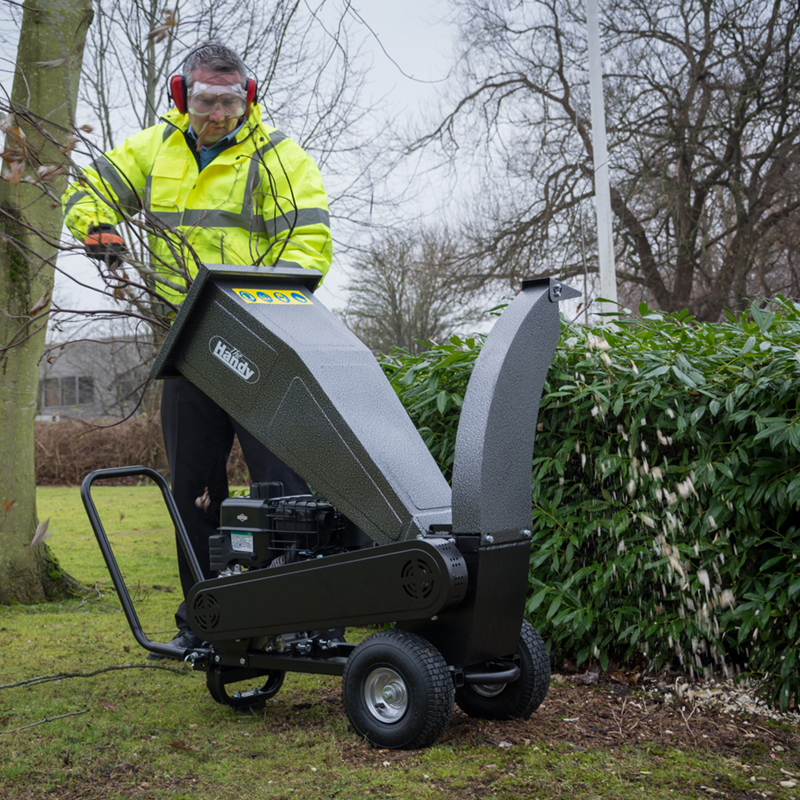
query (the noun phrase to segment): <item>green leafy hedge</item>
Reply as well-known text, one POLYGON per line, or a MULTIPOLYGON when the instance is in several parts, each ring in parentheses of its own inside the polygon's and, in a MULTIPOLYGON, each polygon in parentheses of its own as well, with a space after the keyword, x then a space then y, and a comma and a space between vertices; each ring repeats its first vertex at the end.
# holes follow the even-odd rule
MULTIPOLYGON (((640 307, 641 319, 619 318, 601 329, 572 325, 562 333, 542 399, 533 465, 531 570, 527 615, 549 643, 552 656, 581 662, 595 658, 605 670, 611 661, 643 659, 650 668, 673 664, 691 672, 725 668, 761 676, 784 709, 800 691, 800 420, 800 308, 780 297, 767 312, 753 305, 745 318, 718 324, 697 323, 688 314, 660 315, 640 307)), ((450 476, 459 410, 482 339, 453 339, 418 356, 395 352, 381 363, 444 473, 450 476)))

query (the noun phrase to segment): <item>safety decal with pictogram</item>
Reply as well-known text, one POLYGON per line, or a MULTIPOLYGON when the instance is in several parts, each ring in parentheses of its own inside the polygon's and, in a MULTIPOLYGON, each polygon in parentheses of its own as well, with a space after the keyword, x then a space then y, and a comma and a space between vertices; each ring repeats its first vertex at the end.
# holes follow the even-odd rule
POLYGON ((233 288, 232 291, 248 304, 283 305, 309 305, 313 304, 312 300, 300 291, 294 290, 275 290, 255 289, 233 288))

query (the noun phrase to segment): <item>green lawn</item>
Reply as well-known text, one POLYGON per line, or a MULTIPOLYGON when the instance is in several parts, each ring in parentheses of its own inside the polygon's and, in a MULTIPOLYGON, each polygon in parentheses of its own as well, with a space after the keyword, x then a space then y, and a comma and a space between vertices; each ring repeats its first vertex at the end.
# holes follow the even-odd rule
MULTIPOLYGON (((715 746, 709 735, 727 721, 693 717, 683 726, 680 715, 635 719, 624 715, 636 696, 618 698, 609 690, 556 680, 544 705, 527 722, 501 723, 472 720, 456 710, 451 727, 432 749, 413 752, 385 752, 368 746, 351 731, 342 708, 339 678, 288 675, 283 688, 262 713, 242 715, 215 703, 205 688, 204 676, 168 662, 154 665, 134 642, 111 585, 75 487, 39 489, 39 517, 51 517, 51 549, 69 573, 93 591, 86 597, 48 605, 0 609, 0 798, 14 800, 117 798, 352 798, 370 796, 397 798, 672 798, 800 798, 789 773, 800 776, 798 725, 731 724, 730 746, 715 746), (60 679, 9 685, 59 673, 60 679)), ((98 487, 94 494, 142 621, 151 638, 167 640, 173 632, 172 614, 179 598, 173 534, 158 491, 147 487, 98 487)))

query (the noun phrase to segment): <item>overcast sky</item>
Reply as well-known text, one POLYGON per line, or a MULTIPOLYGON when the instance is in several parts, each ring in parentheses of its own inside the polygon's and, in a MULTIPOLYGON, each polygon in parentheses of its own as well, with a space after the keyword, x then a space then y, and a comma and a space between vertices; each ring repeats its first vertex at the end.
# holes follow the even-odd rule
MULTIPOLYGON (((372 59, 369 87, 373 100, 383 98, 400 117, 399 123, 421 122, 423 113, 432 110, 453 64, 453 45, 455 32, 450 4, 445 0, 356 0, 352 7, 363 20, 362 32, 372 59)), ((343 307, 346 301, 346 274, 335 263, 318 294, 329 307, 343 307)), ((420 195, 418 214, 429 210, 430 199, 420 195)))
POLYGON ((431 85, 413 81, 437 81, 447 76, 450 66, 451 41, 454 31, 449 21, 450 9, 447 0, 402 0, 398 3, 387 0, 360 0, 354 4, 354 8, 375 35, 370 38, 370 46, 373 52, 376 84, 385 91, 391 91, 399 104, 411 103, 430 94, 431 85))

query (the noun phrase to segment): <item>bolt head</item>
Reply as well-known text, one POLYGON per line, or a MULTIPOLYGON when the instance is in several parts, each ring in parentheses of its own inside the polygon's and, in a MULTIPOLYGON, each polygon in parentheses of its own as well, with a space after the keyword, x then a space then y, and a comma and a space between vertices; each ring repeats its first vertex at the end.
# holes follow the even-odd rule
POLYGON ((240 658, 239 662, 243 667, 246 663, 246 659, 244 658, 240 658))
POLYGON ((382 694, 383 699, 388 703, 396 702, 397 698, 395 689, 391 686, 388 686, 383 689, 382 694))

